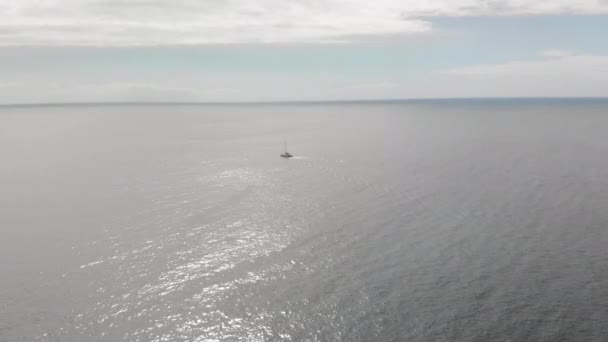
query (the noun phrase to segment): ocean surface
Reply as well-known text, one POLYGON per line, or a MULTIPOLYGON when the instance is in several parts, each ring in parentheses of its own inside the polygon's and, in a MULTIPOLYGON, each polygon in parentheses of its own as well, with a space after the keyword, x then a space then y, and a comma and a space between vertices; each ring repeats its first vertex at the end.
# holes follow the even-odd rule
POLYGON ((232 105, 93 105, 0 107, 0 341, 553 341, 608 341, 608 100, 509 100, 485 100, 232 105), (284 137, 295 159, 281 159, 284 137))

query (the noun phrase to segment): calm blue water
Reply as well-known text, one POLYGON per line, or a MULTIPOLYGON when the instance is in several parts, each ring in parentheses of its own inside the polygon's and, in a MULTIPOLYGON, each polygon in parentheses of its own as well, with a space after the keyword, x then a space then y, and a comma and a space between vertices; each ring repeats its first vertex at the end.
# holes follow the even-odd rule
POLYGON ((0 341, 606 341, 608 328, 608 100, 461 100, 457 101, 217 106, 184 105, 0 107, 0 341), (280 159, 284 136, 295 159, 280 159))

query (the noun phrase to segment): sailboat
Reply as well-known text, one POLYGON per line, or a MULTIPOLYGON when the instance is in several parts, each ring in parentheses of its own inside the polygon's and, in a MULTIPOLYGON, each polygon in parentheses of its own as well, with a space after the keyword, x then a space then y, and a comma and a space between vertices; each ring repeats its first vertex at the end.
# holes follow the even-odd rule
POLYGON ((288 152, 287 151, 287 145, 286 140, 285 138, 284 145, 284 153, 281 154, 280 157, 283 158, 287 159, 293 157, 293 155, 288 152))

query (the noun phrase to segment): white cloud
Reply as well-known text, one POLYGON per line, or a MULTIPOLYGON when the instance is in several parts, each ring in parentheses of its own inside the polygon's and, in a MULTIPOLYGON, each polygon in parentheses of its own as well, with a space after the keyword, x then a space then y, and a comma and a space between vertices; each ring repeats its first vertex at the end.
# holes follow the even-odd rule
MULTIPOLYGON (((45 53, 49 48, 33 49, 13 49, 16 55, 0 64, 0 104, 62 102, 171 101, 266 101, 413 98, 486 97, 513 97, 608 96, 608 55, 590 55, 564 51, 560 53, 543 51, 535 59, 510 61, 505 63, 467 66, 432 72, 413 73, 406 69, 395 69, 388 73, 341 74, 337 73, 243 72, 237 69, 220 71, 192 68, 174 69, 169 72, 147 72, 122 68, 98 69, 94 67, 71 70, 61 67, 42 67, 36 63, 41 60, 62 58, 53 53, 45 53), (15 60, 23 59, 25 64, 20 67, 15 67, 15 60)), ((85 48, 71 49, 53 49, 71 52, 85 48)))
POLYGON ((471 77, 493 77, 499 75, 509 75, 514 77, 529 76, 545 76, 558 77, 573 76, 589 78, 595 78, 598 73, 608 73, 608 56, 577 55, 571 52, 560 51, 559 58, 555 58, 554 54, 549 54, 548 58, 540 60, 526 61, 514 61, 498 64, 479 65, 468 67, 461 67, 438 72, 438 74, 453 75, 471 77))
POLYGON ((148 83, 144 80, 133 82, 125 82, 107 82, 91 84, 75 84, 52 82, 44 82, 4 88, 0 95, 0 104, 29 103, 54 103, 91 102, 180 102, 203 101, 227 101, 242 96, 237 88, 225 87, 217 87, 209 85, 193 84, 189 83, 183 86, 171 84, 162 84, 158 82, 152 82, 148 83))
POLYGON ((522 0, 270 0, 129 0, 0 0, 0 45, 161 45, 223 43, 287 42, 320 42, 343 41, 358 36, 419 33, 431 31, 432 25, 427 17, 442 16, 492 15, 566 14, 593 14, 608 13, 608 3, 595 0, 558 0, 544 1, 522 0))
POLYGON ((378 82, 373 82, 360 84, 356 84, 352 86, 350 86, 354 89, 360 89, 370 91, 374 91, 378 90, 380 91, 388 89, 397 88, 400 86, 398 83, 391 81, 380 81, 378 82))
POLYGON ((200 89, 167 85, 162 85, 150 83, 132 83, 110 82, 112 83, 90 84, 80 85, 65 89, 59 89, 55 95, 59 97, 85 99, 93 99, 101 94, 116 101, 187 101, 200 95, 200 89))
POLYGON ((436 72, 432 78, 438 84, 443 82, 454 85, 457 81, 460 86, 449 89, 434 88, 435 93, 443 93, 442 97, 461 96, 592 96, 608 96, 608 56, 579 55, 562 51, 562 53, 555 53, 543 54, 547 58, 531 61, 514 61, 500 64, 482 65, 458 68, 436 72), (560 58, 555 58, 556 54, 560 58))
POLYGON ((549 50, 545 50, 540 52, 540 56, 541 56, 548 59, 558 59, 568 57, 574 55, 574 53, 570 51, 566 50, 556 49, 551 49, 549 50))

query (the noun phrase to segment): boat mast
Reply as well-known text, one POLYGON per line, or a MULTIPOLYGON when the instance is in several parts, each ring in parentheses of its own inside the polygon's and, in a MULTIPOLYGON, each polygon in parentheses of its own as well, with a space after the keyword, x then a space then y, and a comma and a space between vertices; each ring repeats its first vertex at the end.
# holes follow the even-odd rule
POLYGON ((286 138, 284 138, 284 152, 287 153, 286 144, 286 138))

